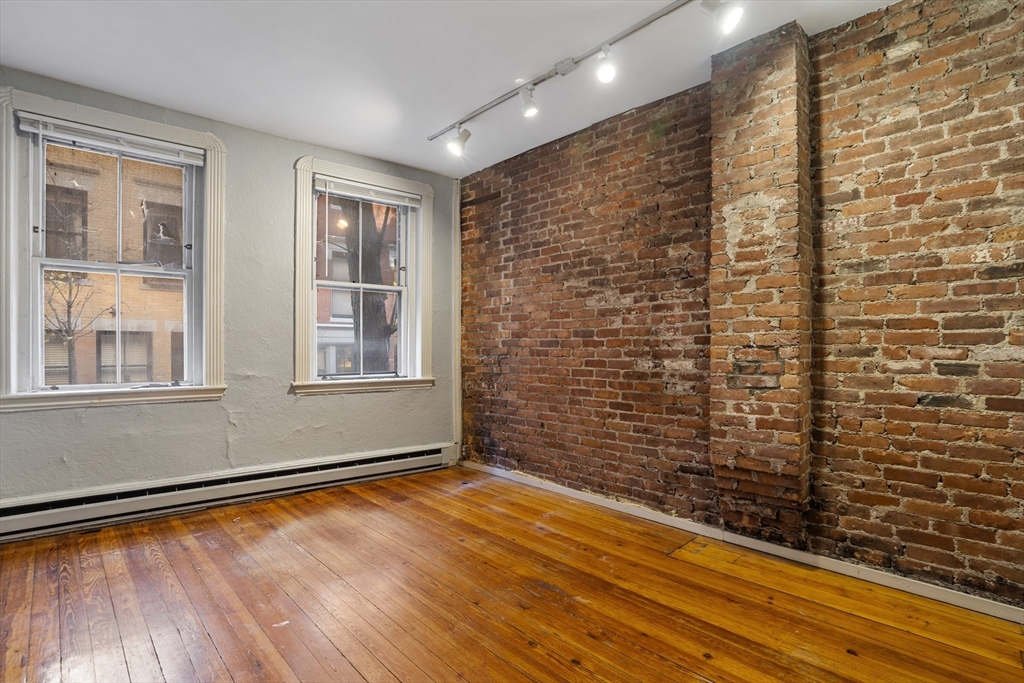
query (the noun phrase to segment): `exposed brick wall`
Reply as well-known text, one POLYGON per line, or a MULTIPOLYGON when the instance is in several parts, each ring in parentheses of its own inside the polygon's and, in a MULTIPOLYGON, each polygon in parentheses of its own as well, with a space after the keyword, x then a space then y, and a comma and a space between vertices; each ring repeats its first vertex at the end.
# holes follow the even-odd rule
POLYGON ((705 522, 717 523, 716 495, 708 454, 708 343, 707 284, 710 183, 708 87, 700 87, 616 117, 492 167, 467 179, 462 187, 464 203, 500 191, 502 196, 463 209, 463 349, 465 456, 539 475, 572 487, 600 491, 705 522))
POLYGON ((711 454, 725 528, 798 547, 805 547, 804 514, 809 501, 810 423, 811 204, 809 154, 809 59, 806 35, 798 25, 791 24, 712 58, 712 226, 710 283, 711 341, 711 454))
POLYGON ((1024 240, 1024 7, 1005 0, 906 0, 809 39, 801 68, 801 34, 784 28, 715 57, 713 82, 606 121, 473 175, 463 185, 464 456, 731 529, 1012 602, 1024 603, 1024 240))
POLYGON ((816 373, 813 547, 819 550, 1020 600, 1024 582, 1024 430, 1022 380, 1024 237, 1024 91, 1022 87, 1024 6, 1002 0, 921 0, 900 3, 812 38, 815 172, 818 201, 815 367, 816 373))

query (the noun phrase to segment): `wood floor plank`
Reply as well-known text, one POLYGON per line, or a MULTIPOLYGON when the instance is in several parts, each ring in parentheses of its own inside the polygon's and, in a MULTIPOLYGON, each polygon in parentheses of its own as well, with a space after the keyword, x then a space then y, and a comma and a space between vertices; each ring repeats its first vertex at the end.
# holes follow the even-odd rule
POLYGON ((99 549, 97 533, 84 533, 77 538, 82 590, 92 648, 96 679, 112 683, 130 680, 127 663, 99 549))
MULTIPOLYGON (((274 528, 260 523, 254 514, 244 508, 236 512, 240 518, 232 520, 215 513, 222 527, 240 543, 244 543, 247 551, 298 607, 311 618, 360 677, 376 680, 433 680, 423 669, 407 657, 380 633, 356 610, 328 585, 320 581, 313 572, 313 567, 292 556, 293 547, 278 536, 274 528)), ((308 558, 311 564, 316 561, 308 558)))
MULTIPOLYGON (((729 553, 732 559, 743 558, 737 566, 742 568, 745 563, 757 564, 755 571, 744 573, 745 577, 763 577, 770 572, 782 578, 792 577, 793 581, 757 582, 767 587, 808 598, 806 587, 818 580, 824 581, 824 590, 813 593, 819 604, 829 603, 829 596, 837 596, 832 606, 840 606, 849 613, 867 617, 875 621, 949 644, 960 642, 966 650, 1007 663, 1014 662, 1019 656, 1019 639, 1016 633, 1005 629, 1005 622, 990 618, 981 624, 971 615, 956 614, 951 619, 934 619, 934 612, 926 612, 916 602, 902 599, 906 594, 862 581, 852 581, 823 570, 817 570, 774 558, 758 559, 759 553, 708 539, 701 542, 705 547, 718 548, 710 552, 729 553), (963 628, 970 628, 979 635, 965 643, 962 637, 963 628), (789 591, 783 590, 786 585, 791 586, 789 591)), ((543 494, 533 499, 539 502, 532 508, 534 527, 542 531, 546 523, 573 537, 598 537, 594 532, 588 534, 585 525, 572 525, 561 521, 542 501, 555 494, 543 494)), ((460 495, 485 503, 492 509, 506 513, 516 512, 498 496, 490 497, 477 495, 469 486, 459 490, 445 489, 453 495, 460 495)), ((678 558, 691 551, 677 550, 673 556, 678 558)))
MULTIPOLYGON (((645 564, 651 577, 646 588, 660 599, 674 605, 679 590, 700 591, 707 606, 718 604, 725 609, 730 601, 743 600, 743 611, 763 628, 767 625, 778 624, 776 637, 793 649, 801 646, 797 632, 817 632, 821 646, 808 652, 807 661, 830 661, 830 666, 841 667, 850 649, 882 675, 889 671, 896 675, 899 665, 916 670, 923 679, 946 676, 952 673, 933 658, 923 659, 912 654, 919 644, 915 642, 901 646, 903 632, 889 633, 887 639, 877 638, 874 631, 884 631, 884 626, 863 624, 855 617, 849 618, 846 632, 839 631, 832 624, 835 610, 827 617, 813 619, 803 615, 812 608, 812 604, 784 594, 775 595, 771 604, 766 606, 767 592, 760 587, 746 582, 723 582, 714 572, 698 571, 699 577, 674 576, 678 568, 672 567, 670 558, 646 558, 645 564)), ((420 480, 393 480, 395 490, 415 489, 419 499, 410 504, 433 501, 448 512, 457 515, 462 512, 470 522, 480 511, 451 496, 439 496, 420 480)), ((621 577, 635 570, 637 565, 628 555, 620 554, 617 548, 603 548, 601 553, 577 545, 575 551, 604 566, 608 572, 621 577)), ((552 534, 547 536, 529 537, 523 541, 524 546, 542 549, 546 545, 558 553, 562 547, 571 546, 573 539, 552 534)), ((494 516, 491 529, 509 538, 518 538, 511 525, 494 516)), ((731 623, 719 621, 720 625, 742 633, 746 627, 739 621, 731 623)), ((1002 680, 1010 671, 995 665, 989 669, 1002 680)), ((561 558, 579 563, 586 561, 564 553, 561 558)), ((627 586, 632 582, 620 580, 620 585, 627 586)), ((716 610, 707 616, 718 616, 716 610)))
POLYGON ((433 477, 429 482, 439 491, 450 494, 467 496, 513 506, 519 506, 562 518, 568 521, 581 522, 588 532, 599 532, 664 553, 668 553, 693 539, 696 535, 690 532, 658 524, 638 523, 637 519, 619 512, 531 487, 503 482, 495 477, 460 467, 459 477, 433 477), (602 514, 602 522, 599 528, 592 525, 593 513, 598 510, 602 514))
MULTIPOLYGON (((230 581, 262 628, 275 644, 289 666, 301 680, 333 680, 345 673, 354 681, 362 680, 336 647, 249 554, 246 549, 237 543, 220 525, 217 520, 210 516, 204 520, 192 519, 190 523, 198 526, 195 536, 206 555, 217 564, 224 576, 230 581)), ((237 508, 227 508, 237 515, 237 508)))
POLYGON ((315 567, 325 584, 332 580, 349 585, 368 601, 403 625, 406 631, 418 638, 429 650, 449 663, 461 679, 483 683, 498 680, 512 683, 531 680, 516 669, 507 665, 483 647, 479 639, 469 638, 450 621, 409 595, 407 582, 402 584, 403 591, 392 590, 392 583, 379 580, 384 574, 377 565, 364 564, 345 546, 327 541, 321 529, 325 516, 318 511, 313 515, 291 516, 282 505, 260 507, 257 514, 268 523, 287 530, 286 535, 295 541, 310 558, 319 565, 315 567))
POLYGON ((76 534, 60 536, 57 543, 57 564, 60 618, 61 679, 65 681, 97 681, 87 614, 83 595, 76 534))
POLYGON ((1023 626, 734 546, 477 471, 455 468, 210 509, 100 530, 0 544, 0 681, 110 680, 115 681, 328 681, 512 683, 654 681, 806 681, 816 683, 945 681, 1024 682, 1023 626))
MULTIPOLYGON (((599 680, 624 680, 626 676, 625 672, 606 665, 600 661, 578 663, 576 665, 588 670, 592 674, 599 680)), ((526 608, 521 602, 516 610, 515 606, 509 611, 510 613, 507 618, 510 623, 515 623, 515 617, 519 616, 518 611, 526 608), (510 614, 514 612, 518 614, 510 614)), ((565 624, 552 623, 551 628, 556 629, 565 624)), ((436 680, 450 680, 450 677, 443 677, 436 680)))
MULTIPOLYGON (((979 680, 985 680, 992 665, 985 658, 962 652, 956 653, 948 652, 933 662, 934 657, 923 657, 925 669, 934 666, 944 666, 947 672, 964 672, 969 675, 973 674, 979 680)), ((799 590, 790 595, 783 594, 774 596, 771 604, 798 613, 808 612, 828 629, 835 621, 847 618, 848 614, 838 614, 831 607, 813 610, 811 605, 804 604, 804 597, 795 597, 799 590)), ((900 633, 880 625, 869 637, 875 644, 887 647, 893 644, 912 655, 920 655, 927 649, 920 642, 900 637, 900 633)), ((645 560, 649 565, 671 570, 665 563, 663 557, 652 557, 645 560)), ((425 486, 422 479, 395 481, 394 486, 425 486)), ((1011 658, 1015 659, 1018 655, 1017 650, 1010 650, 997 658, 1008 665, 1011 658)), ((601 539, 597 532, 582 536, 594 544, 601 544, 601 539)), ((745 590, 755 603, 762 603, 762 597, 755 591, 745 590)), ((607 544, 603 549, 612 557, 618 552, 618 548, 607 544)), ((443 502, 456 502, 460 497, 444 496, 443 502)), ((741 584, 735 586, 731 580, 729 593, 734 594, 736 588, 744 588, 741 584)), ((581 538, 581 529, 574 529, 573 539, 581 538)), ((485 506, 497 512, 501 510, 487 502, 485 506)), ((859 652, 865 650, 862 643, 854 648, 859 652)), ((709 586, 716 581, 712 577, 711 581, 702 582, 709 586)))
MULTIPOLYGON (((909 654, 917 651, 921 643, 913 640, 906 641, 902 633, 877 624, 870 625, 864 620, 852 619, 845 622, 845 627, 851 634, 858 633, 865 638, 885 647, 892 646, 909 654)), ((961 666, 986 666, 985 661, 962 652, 958 654, 948 653, 942 658, 947 673, 958 672, 961 666)), ((829 607, 824 614, 816 617, 828 630, 833 619, 842 617, 829 607)), ((789 600, 788 610, 794 613, 813 612, 808 605, 802 604, 800 600, 795 601, 789 600)), ((923 669, 936 668, 941 665, 933 657, 922 661, 920 665, 923 669)), ((657 557, 647 561, 652 569, 659 568, 670 569, 664 565, 663 558, 657 557)), ((1001 669, 996 666, 989 665, 989 673, 997 674, 1002 670, 1004 676, 1014 676, 1014 670, 1001 669)), ((714 587, 715 580, 704 575, 699 582, 704 589, 714 587)), ((784 604, 791 596, 782 596, 776 595, 774 605, 784 604)), ((418 485, 410 479, 405 481, 396 482, 396 486, 418 485)), ((862 641, 856 650, 864 656, 865 645, 862 641)), ((757 592, 750 593, 755 603, 759 601, 757 592)), ((610 557, 617 552, 615 548, 607 548, 610 557)), ((887 658, 901 656, 897 653, 888 653, 887 658)), ((1004 653, 1001 663, 1008 663, 1004 653)), ((943 675, 941 670, 937 670, 935 675, 943 675)), ((1017 653, 1013 650, 1012 657, 1016 657, 1017 653)))
POLYGON ((3 674, 0 678, 4 683, 28 681, 28 656, 32 598, 35 574, 34 567, 35 544, 0 546, 0 593, 3 597, 0 609, 0 670, 3 674))
POLYGON ((149 522, 140 522, 128 526, 136 540, 136 546, 141 551, 150 586, 158 592, 180 636, 197 676, 203 681, 213 681, 232 680, 231 675, 210 636, 177 578, 149 522))
POLYGON ((57 544, 56 537, 38 539, 33 542, 34 558, 34 575, 29 642, 28 662, 26 668, 26 680, 44 682, 59 681, 61 677, 58 574, 57 569, 57 544))
POLYGON ((481 639, 496 656, 512 664, 528 677, 538 681, 582 680, 573 665, 530 636, 501 619, 494 619, 481 604, 482 591, 471 588, 461 591, 452 589, 447 582, 450 572, 408 552, 371 528, 362 526, 351 519, 360 515, 336 515, 333 510, 326 510, 339 525, 339 529, 326 529, 327 533, 349 552, 355 553, 366 563, 384 562, 378 571, 386 571, 395 585, 400 585, 411 594, 428 603, 473 637, 481 639), (361 531, 359 535, 343 536, 339 530, 354 522, 361 531))
POLYGON ((97 542, 116 620, 130 678, 134 681, 161 681, 165 680, 160 662, 142 611, 117 533, 114 529, 107 528, 97 532, 97 542))
MULTIPOLYGON (((979 627, 989 630, 1006 631, 1015 635, 1021 633, 1022 626, 1005 620, 933 600, 896 589, 860 581, 854 586, 848 585, 849 577, 822 570, 822 576, 830 577, 832 587, 850 590, 860 586, 871 593, 871 600, 883 600, 890 604, 896 605, 895 610, 905 610, 907 605, 919 608, 930 614, 941 613, 953 624, 962 624, 964 628, 975 629, 979 627)), ((568 498, 559 494, 535 487, 500 479, 495 486, 501 491, 523 487, 523 496, 528 499, 541 501, 554 506, 568 506, 588 514, 603 517, 610 513, 615 516, 629 517, 622 513, 586 502, 568 498)), ((461 473, 461 480, 480 481, 481 476, 484 482, 492 476, 475 470, 468 470, 469 474, 461 473)), ((783 559, 772 557, 769 560, 779 562, 780 566, 798 565, 783 559)), ((744 549, 721 541, 716 541, 720 546, 739 551, 744 549)), ((635 523, 643 522, 657 527, 668 528, 663 525, 632 518, 635 523)), ((458 488, 453 482, 443 490, 452 491, 458 488)), ((672 548, 673 550, 685 544, 685 539, 672 548)), ((675 530, 682 534, 690 533, 680 530, 675 530)), ((490 488, 490 483, 480 485, 490 488)))
MULTIPOLYGON (((207 568, 212 566, 201 561, 201 552, 190 554, 187 550, 192 534, 177 518, 153 521, 152 528, 171 567, 226 666, 236 681, 273 681, 298 680, 279 657, 268 656, 277 654, 273 648, 250 647, 234 625, 238 623, 237 600, 232 601, 233 591, 219 577, 197 569, 197 565, 207 568)), ((251 634, 242 627, 241 632, 245 635, 251 634)))
POLYGON ((945 644, 954 648, 1013 665, 1019 657, 1022 641, 1017 635, 1000 628, 988 628, 978 625, 971 628, 973 638, 963 639, 964 628, 970 628, 960 620, 939 618, 913 603, 887 600, 885 595, 866 582, 854 584, 845 581, 839 589, 829 571, 777 560, 748 549, 725 550, 727 544, 711 539, 702 540, 672 552, 671 557, 688 562, 807 600, 945 644), (732 556, 723 560, 723 552, 732 556))
MULTIPOLYGON (((573 600, 573 595, 580 592, 601 596, 602 607, 607 608, 603 621, 608 622, 620 617, 636 622, 642 630, 641 641, 655 654, 662 655, 694 676, 705 676, 719 680, 784 680, 787 673, 795 670, 779 664, 786 657, 763 649, 759 654, 757 643, 722 631, 712 624, 660 605, 640 594, 588 576, 587 569, 567 565, 556 558, 520 548, 513 554, 493 549, 492 544, 503 545, 500 538, 472 525, 463 526, 457 518, 447 519, 435 526, 457 531, 458 546, 445 545, 445 540, 412 529, 407 534, 394 518, 395 500, 391 498, 387 520, 382 519, 377 531, 386 537, 392 537, 398 546, 429 554, 431 544, 440 545, 443 554, 451 554, 458 560, 455 565, 486 565, 489 572, 499 572, 502 566, 525 573, 509 578, 508 583, 532 587, 536 592, 536 600, 528 603, 534 609, 543 610, 545 604, 558 604, 563 596, 573 600), (510 558, 525 557, 525 565, 510 558), (532 573, 523 566, 535 568, 532 573)), ((803 666, 800 662, 790 662, 791 666, 803 671, 808 680, 842 680, 841 676, 831 676, 825 671, 803 666)), ((411 518, 430 519, 430 512, 416 509, 411 518)), ((526 596, 517 596, 517 600, 530 601, 526 596)), ((363 487, 357 490, 362 496, 366 493, 363 487)), ((347 501, 345 508, 350 510, 353 504, 347 501)))
POLYGON ((456 680, 463 677, 450 664, 436 654, 429 640, 431 633, 418 628, 415 619, 404 619, 400 622, 352 587, 349 583, 333 573, 305 547, 301 547, 277 528, 263 515, 273 506, 262 506, 251 518, 253 524, 261 527, 265 544, 268 550, 273 549, 272 556, 276 562, 281 558, 287 558, 291 561, 296 579, 300 580, 310 595, 328 598, 324 605, 338 615, 345 617, 345 626, 359 637, 362 642, 375 647, 374 656, 382 662, 389 662, 398 658, 398 664, 403 664, 404 659, 422 671, 418 675, 416 671, 404 673, 389 664, 388 668, 401 680, 425 676, 436 681, 456 680))
MULTIPOLYGON (((156 653, 163 678, 172 683, 179 681, 199 681, 200 677, 194 667, 183 639, 162 598, 148 566, 145 548, 141 546, 130 525, 113 528, 114 533, 106 539, 113 543, 116 551, 110 557, 112 563, 123 563, 123 573, 117 570, 116 575, 122 575, 133 595, 125 600, 135 600, 144 622, 144 627, 156 653)), ((130 647, 125 644, 126 653, 130 647)))

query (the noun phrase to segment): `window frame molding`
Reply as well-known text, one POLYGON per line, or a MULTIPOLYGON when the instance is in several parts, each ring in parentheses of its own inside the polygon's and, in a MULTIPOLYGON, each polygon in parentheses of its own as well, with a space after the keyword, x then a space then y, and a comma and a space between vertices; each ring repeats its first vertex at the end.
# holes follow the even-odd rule
POLYGON ((427 184, 394 176, 331 162, 306 155, 296 161, 295 240, 295 279, 294 380, 290 388, 297 395, 358 393, 432 387, 435 383, 431 367, 432 346, 431 287, 432 263, 433 188, 427 184), (316 283, 315 272, 316 240, 314 218, 314 175, 327 176, 409 193, 420 195, 419 280, 417 286, 419 345, 419 376, 320 380, 314 376, 313 367, 315 332, 316 283))
POLYGON ((0 327, 5 335, 0 362, 0 412, 82 407, 104 405, 171 402, 220 399, 225 392, 223 339, 225 198, 226 190, 226 147, 215 135, 64 101, 6 87, 0 89, 0 248, 0 267, 4 272, 0 282, 0 327), (15 111, 23 111, 125 134, 201 149, 205 155, 203 170, 203 245, 205 261, 203 271, 203 333, 204 375, 202 384, 197 386, 67 390, 59 392, 40 391, 13 393, 16 357, 14 349, 23 321, 18 321, 11 294, 16 287, 18 274, 27 266, 19 262, 20 255, 14 247, 15 232, 18 227, 18 141, 15 125, 15 111))

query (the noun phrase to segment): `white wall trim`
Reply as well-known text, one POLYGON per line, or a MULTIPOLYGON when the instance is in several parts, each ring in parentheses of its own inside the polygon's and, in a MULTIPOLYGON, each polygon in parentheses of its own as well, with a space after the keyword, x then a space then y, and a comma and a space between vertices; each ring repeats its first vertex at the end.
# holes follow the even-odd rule
POLYGON ((462 413, 462 321, 461 314, 462 292, 461 225, 461 180, 454 180, 452 184, 452 226, 451 257, 453 261, 452 276, 452 341, 453 415, 453 456, 450 462, 454 465, 458 462, 460 455, 463 424, 462 413))
POLYGON ((93 390, 27 393, 0 397, 0 413, 19 412, 23 411, 133 404, 138 403, 164 403, 219 400, 226 391, 226 386, 143 387, 136 389, 93 390))
POLYGON ((425 388, 430 388, 434 386, 436 380, 432 377, 414 378, 392 378, 326 381, 292 382, 292 388, 296 395, 312 395, 342 393, 362 393, 382 391, 393 391, 402 389, 425 388))
POLYGON ((570 488, 518 472, 506 470, 470 461, 460 461, 461 466, 480 471, 651 521, 793 561, 873 583, 1020 624, 1024 624, 1024 609, 980 597, 833 558, 796 550, 669 515, 633 504, 570 488))
POLYGON ((17 338, 16 319, 10 293, 17 279, 16 259, 13 244, 14 224, 17 220, 13 210, 17 203, 15 196, 15 183, 16 157, 15 148, 16 144, 13 115, 13 92, 11 88, 0 88, 0 336, 0 344, 4 349, 0 354, 0 395, 11 394, 14 371, 14 355, 11 342, 17 338))

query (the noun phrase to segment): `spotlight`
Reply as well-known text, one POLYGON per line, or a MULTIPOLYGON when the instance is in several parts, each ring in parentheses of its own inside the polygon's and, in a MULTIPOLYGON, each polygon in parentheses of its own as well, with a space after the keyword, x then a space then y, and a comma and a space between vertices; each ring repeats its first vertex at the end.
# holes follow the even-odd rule
POLYGON ((727 34, 736 28, 743 14, 743 8, 738 4, 730 0, 702 0, 700 7, 702 11, 712 17, 723 33, 727 34))
POLYGON ((459 126, 457 130, 459 131, 457 136, 451 139, 447 144, 448 149, 456 156, 461 156, 464 150, 466 142, 467 142, 471 135, 470 131, 459 126))
POLYGON ((596 57, 601 61, 597 71, 597 79, 603 83, 608 83, 614 79, 616 72, 614 64, 610 58, 611 48, 606 43, 596 57))
POLYGON ((522 104, 523 112, 523 117, 534 117, 538 112, 538 108, 532 97, 532 88, 528 87, 523 87, 519 92, 522 104))

